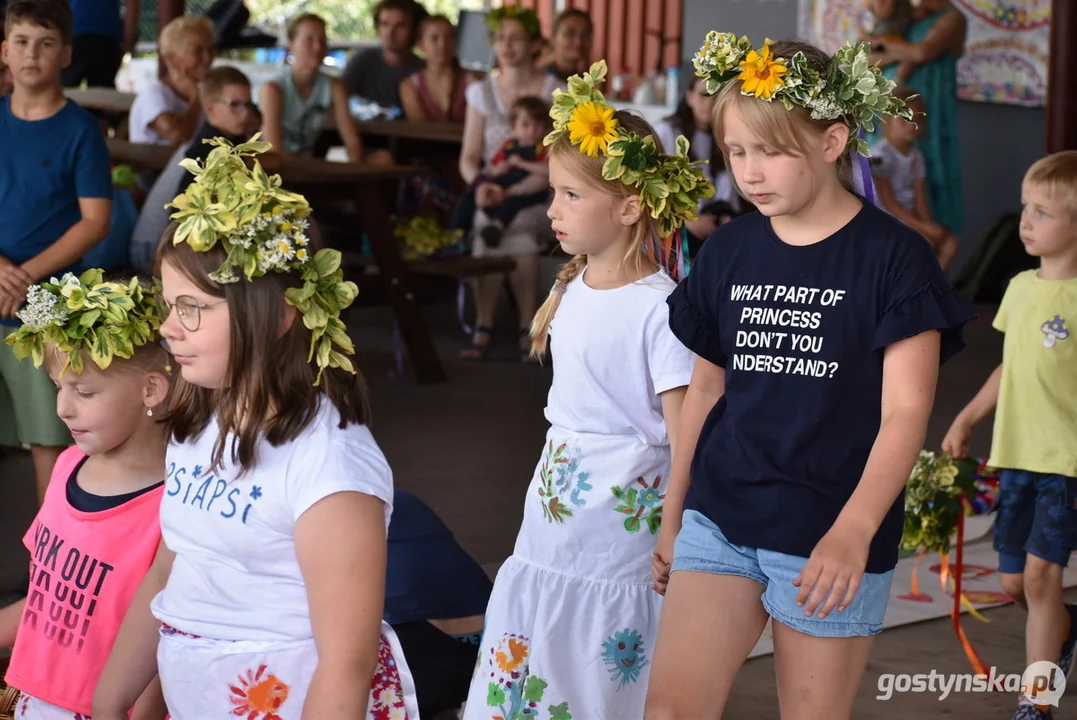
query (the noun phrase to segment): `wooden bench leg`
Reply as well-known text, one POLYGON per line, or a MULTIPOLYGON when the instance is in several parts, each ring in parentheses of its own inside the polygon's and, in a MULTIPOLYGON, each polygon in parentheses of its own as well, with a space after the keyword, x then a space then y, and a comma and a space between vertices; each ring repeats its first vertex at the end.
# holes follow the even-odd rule
POLYGON ((359 185, 357 202, 363 229, 366 233, 379 270, 379 276, 384 283, 389 296, 392 309, 419 384, 427 384, 445 381, 447 377, 439 358, 427 325, 421 313, 415 293, 413 278, 400 254, 389 218, 389 207, 379 179, 359 185))

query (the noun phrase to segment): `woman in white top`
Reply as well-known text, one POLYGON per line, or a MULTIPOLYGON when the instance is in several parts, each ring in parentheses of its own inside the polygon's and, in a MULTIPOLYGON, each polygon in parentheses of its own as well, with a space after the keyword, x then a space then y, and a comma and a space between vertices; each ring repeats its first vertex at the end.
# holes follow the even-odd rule
POLYGON ((129 137, 132 142, 177 147, 191 138, 203 118, 199 96, 199 85, 212 64, 214 39, 212 22, 208 18, 199 16, 182 16, 170 22, 161 32, 159 38, 159 51, 167 73, 163 79, 153 81, 138 94, 129 113, 129 137))
POLYGON ((708 162, 703 170, 715 188, 715 196, 700 201, 701 214, 695 219, 685 223, 685 228, 696 244, 701 243, 716 229, 719 222, 718 215, 705 211, 706 206, 713 206, 717 203, 727 203, 734 212, 741 210, 740 200, 731 175, 727 172, 722 155, 713 140, 712 117, 716 96, 705 96, 705 80, 694 76, 691 84, 672 115, 655 125, 655 136, 662 142, 665 152, 671 152, 675 147, 675 138, 682 134, 690 140, 690 155, 693 160, 708 162))
POLYGON ((313 156, 315 144, 325 125, 326 117, 331 113, 347 150, 349 162, 360 162, 364 160, 363 148, 357 127, 349 112, 347 91, 342 82, 322 72, 320 68, 327 52, 326 22, 317 15, 306 13, 293 18, 288 27, 289 50, 294 62, 277 79, 265 83, 260 92, 260 103, 263 115, 263 136, 280 154, 313 156))
MULTIPOLYGON (((470 85, 466 90, 467 109, 459 168, 462 179, 467 183, 477 185, 476 197, 480 206, 498 204, 503 200, 505 190, 493 183, 482 182, 483 173, 489 168, 491 160, 511 134, 509 110, 518 98, 536 96, 551 104, 553 90, 566 84, 537 66, 536 57, 540 47, 540 25, 534 11, 513 5, 492 10, 487 16, 487 24, 492 30, 492 40, 498 69, 483 80, 470 85)), ((534 206, 520 213, 504 234, 498 249, 486 248, 477 231, 473 246, 475 255, 513 256, 517 267, 507 276, 516 300, 519 316, 519 339, 521 351, 525 351, 530 347, 529 326, 538 305, 538 235, 553 235, 543 206, 534 206)), ((505 275, 483 275, 473 285, 477 315, 471 347, 465 349, 463 357, 467 359, 483 359, 490 343, 493 322, 505 275)), ((520 194, 535 193, 546 185, 526 188, 522 182, 515 187, 520 194)))

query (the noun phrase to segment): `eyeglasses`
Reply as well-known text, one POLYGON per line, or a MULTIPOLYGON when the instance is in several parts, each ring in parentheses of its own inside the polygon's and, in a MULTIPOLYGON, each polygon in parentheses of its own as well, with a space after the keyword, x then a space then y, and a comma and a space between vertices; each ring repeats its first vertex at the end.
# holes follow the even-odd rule
POLYGON ((191 296, 179 296, 174 303, 168 303, 162 296, 156 295, 156 304, 161 322, 164 323, 174 309, 182 327, 191 333, 198 330, 200 325, 201 311, 220 303, 213 303, 209 305, 200 305, 191 296))
POLYGON ((227 106, 231 112, 239 114, 242 110, 247 110, 253 112, 257 110, 257 106, 254 102, 235 100, 226 102, 222 100, 214 100, 219 104, 227 106))

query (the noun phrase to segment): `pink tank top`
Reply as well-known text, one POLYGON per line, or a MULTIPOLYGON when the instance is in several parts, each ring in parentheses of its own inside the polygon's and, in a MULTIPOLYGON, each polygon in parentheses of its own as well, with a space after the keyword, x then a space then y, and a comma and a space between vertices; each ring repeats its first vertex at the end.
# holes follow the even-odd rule
POLYGON ((444 122, 464 122, 467 107, 465 93, 467 85, 467 71, 461 68, 457 72, 453 86, 452 100, 448 117, 442 110, 432 96, 426 81, 426 74, 424 69, 414 73, 411 77, 417 88, 420 102, 426 115, 431 121, 444 122))
POLYGON ((159 511, 164 485, 145 493, 116 508, 94 513, 79 512, 68 504, 66 490, 68 479, 86 456, 74 445, 62 454, 54 467, 43 506, 23 540, 31 555, 30 586, 5 682, 26 694, 87 717, 91 714, 94 688, 108 658, 130 601, 153 561, 161 539, 159 511))

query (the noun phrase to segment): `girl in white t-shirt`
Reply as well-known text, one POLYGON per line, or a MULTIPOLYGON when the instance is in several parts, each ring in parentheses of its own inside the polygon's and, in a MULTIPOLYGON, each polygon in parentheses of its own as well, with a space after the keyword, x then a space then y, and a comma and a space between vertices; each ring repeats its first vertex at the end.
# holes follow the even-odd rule
POLYGON ((463 717, 474 720, 532 714, 542 718, 641 718, 661 600, 651 588, 651 561, 660 524, 677 418, 695 358, 670 333, 665 299, 675 286, 659 235, 671 235, 695 212, 699 198, 714 192, 699 169, 688 165, 687 142, 682 137, 674 157, 655 151, 652 128, 637 116, 615 112, 593 88, 606 74, 602 61, 587 74, 570 78, 568 96, 556 92, 553 109, 554 131, 547 139, 553 200, 548 213, 560 244, 575 257, 560 270, 554 289, 532 322, 533 354, 543 355, 550 337, 555 374, 545 413, 551 425, 525 501, 523 524, 513 554, 500 569, 489 605, 479 659, 463 717), (684 192, 661 201, 650 190, 676 183, 684 192), (642 163, 632 172, 618 161, 630 154, 642 163), (619 166, 625 172, 618 181, 602 179, 619 166))
POLYGON ((279 188, 279 177, 267 177, 258 162, 248 171, 242 158, 270 149, 267 143, 253 142, 234 148, 219 140, 224 152, 215 152, 185 194, 173 201, 179 223, 167 230, 156 259, 162 281, 162 332, 182 372, 166 422, 172 433, 161 513, 162 547, 127 616, 94 698, 94 718, 118 720, 157 671, 173 720, 204 720, 238 715, 261 720, 315 718, 417 718, 414 690, 393 631, 382 621, 387 527, 393 490, 391 471, 365 423, 369 420, 366 387, 348 357, 354 351, 339 315, 356 297, 356 285, 342 280, 338 251, 314 251, 306 230, 309 207, 303 198, 279 188), (212 214, 225 202, 231 217, 212 214))

